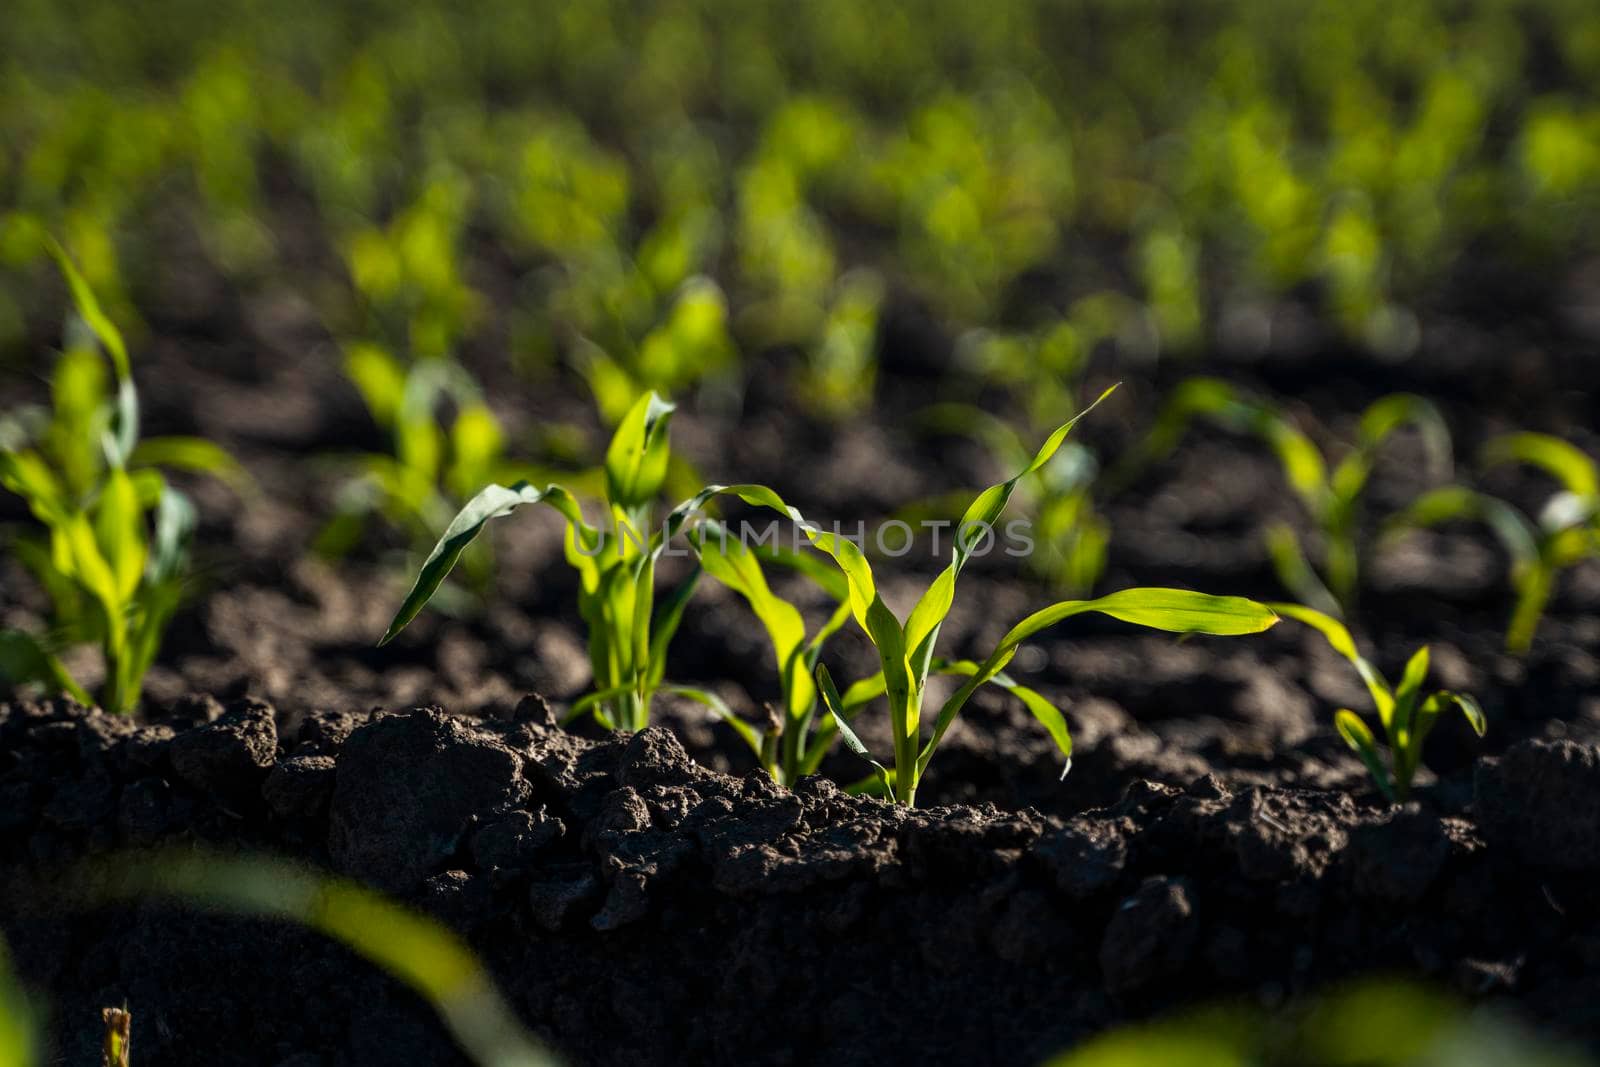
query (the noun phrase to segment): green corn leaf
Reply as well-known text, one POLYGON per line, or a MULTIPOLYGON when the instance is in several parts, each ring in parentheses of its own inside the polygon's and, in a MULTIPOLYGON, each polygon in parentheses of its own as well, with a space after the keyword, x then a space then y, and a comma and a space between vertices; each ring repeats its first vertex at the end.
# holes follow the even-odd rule
POLYGON ((1314 516, 1322 517, 1328 505, 1328 475, 1323 458, 1313 443, 1282 414, 1226 382, 1211 378, 1192 378, 1178 385, 1141 449, 1141 464, 1155 461, 1171 453, 1196 418, 1204 417, 1235 433, 1248 433, 1259 437, 1272 448, 1292 488, 1314 516))
POLYGON ((656 552, 680 530, 684 524, 712 498, 724 494, 733 495, 752 505, 768 508, 794 521, 812 545, 832 557, 847 579, 852 615, 873 642, 884 669, 893 722, 902 740, 916 736, 918 725, 914 694, 916 690, 900 623, 878 594, 871 568, 859 547, 844 537, 813 525, 768 487, 754 484, 708 486, 672 510, 663 526, 656 552))
POLYGON ((633 692, 632 685, 619 685, 593 690, 574 701, 560 721, 563 726, 569 725, 593 711, 597 720, 605 729, 615 729, 619 726, 610 722, 600 711, 600 705, 633 692))
POLYGON ((1450 707, 1459 708, 1476 734, 1481 737, 1486 733, 1487 723, 1479 705, 1470 695, 1440 689, 1420 703, 1409 735, 1395 753, 1396 777, 1402 794, 1408 790, 1410 782, 1420 764, 1424 743, 1442 713, 1450 707))
POLYGON ((32 1067, 39 1062, 40 1043, 37 1031, 37 1021, 33 1009, 14 976, 4 941, 0 938, 0 1067, 32 1067))
POLYGON ((1181 382, 1172 392, 1139 450, 1138 466, 1159 461, 1172 453, 1197 417, 1206 416, 1214 418, 1230 429, 1240 432, 1248 430, 1251 407, 1239 391, 1227 382, 1207 377, 1194 377, 1181 382))
POLYGON ((1344 613, 1337 599, 1318 576, 1304 554, 1298 536, 1289 525, 1275 522, 1264 531, 1264 544, 1278 580, 1296 598, 1335 618, 1342 618, 1344 613))
POLYGON ((843 716, 842 711, 843 703, 825 667, 820 665, 816 669, 815 678, 823 701, 840 736, 851 752, 872 765, 886 792, 893 792, 891 772, 879 762, 873 758, 843 716))
POLYGON ((1451 435, 1443 415, 1431 401, 1415 394, 1398 393, 1381 398, 1370 405, 1362 415, 1359 430, 1359 452, 1370 454, 1382 445, 1392 434, 1405 425, 1414 426, 1420 433, 1431 476, 1438 478, 1450 478, 1453 466, 1451 435))
POLYGON ((696 587, 703 569, 698 563, 693 570, 666 599, 657 606, 650 639, 648 680, 652 687, 660 685, 664 674, 667 648, 679 628, 686 607, 696 587))
POLYGON ((382 427, 392 427, 398 417, 406 388, 406 374, 402 365, 385 349, 375 344, 361 342, 349 346, 345 352, 345 374, 356 387, 374 420, 382 427))
POLYGON ((80 514, 71 517, 60 529, 70 560, 70 574, 97 602, 103 614, 107 649, 113 658, 120 658, 124 643, 124 604, 112 566, 101 552, 94 529, 88 518, 80 514))
POLYGON ((707 573, 742 596, 767 633, 783 678, 788 712, 791 716, 815 702, 814 685, 801 660, 801 651, 806 639, 804 619, 798 609, 772 592, 756 555, 721 524, 708 523, 696 530, 690 539, 707 573))
POLYGON ((819 628, 805 647, 805 654, 814 660, 824 643, 850 619, 850 607, 847 599, 841 602, 830 616, 819 628))
POLYGON ((652 391, 638 398, 620 422, 607 450, 605 464, 608 497, 613 504, 632 516, 653 502, 666 477, 669 458, 668 427, 675 406, 652 391))
POLYGON ((48 248, 66 279, 78 314, 104 347, 112 361, 119 381, 131 378, 131 367, 127 349, 123 337, 113 322, 106 316, 92 290, 75 265, 64 247, 54 239, 49 238, 48 248))
POLYGON ((1542 557, 1514 571, 1515 598, 1506 636, 1506 649, 1517 656, 1530 650, 1536 635, 1538 624, 1552 594, 1556 577, 1552 566, 1542 557))
POLYGON ((1530 432, 1519 432, 1495 437, 1484 447, 1484 462, 1490 464, 1521 462, 1538 467, 1559 481, 1570 492, 1581 497, 1593 497, 1600 494, 1600 468, 1584 452, 1568 442, 1550 435, 1530 432))
POLYGON ((147 558, 143 514, 135 487, 125 471, 114 466, 107 473, 94 513, 95 534, 100 553, 109 565, 118 602, 125 603, 130 600, 144 572, 147 558))
POLYGON ((1401 678, 1394 692, 1394 707, 1395 739, 1402 744, 1409 735, 1413 720, 1413 713, 1420 698, 1421 688, 1426 679, 1430 662, 1430 646, 1424 645, 1417 650, 1408 661, 1401 678))
POLYGON ((847 688, 837 706, 845 717, 849 718, 870 702, 884 695, 886 688, 883 675, 881 670, 868 677, 857 681, 847 688))
POLYGON ((1397 798, 1372 733, 1363 720, 1349 709, 1339 709, 1334 717, 1337 731, 1366 767, 1383 794, 1392 802, 1397 798))
POLYGON ((58 566, 55 548, 59 545, 64 551, 64 540, 53 531, 48 541, 20 535, 10 542, 8 549, 13 556, 43 587, 52 604, 56 628, 68 632, 73 640, 92 640, 92 627, 84 626, 79 603, 80 591, 70 572, 70 562, 65 570, 58 566))
POLYGON ((810 554, 780 547, 774 548, 761 545, 756 545, 749 548, 760 562, 777 564, 796 571, 810 580, 832 599, 837 602, 848 602, 849 594, 847 581, 842 573, 834 566, 810 554))
POLYGON ((959 521, 951 561, 930 585, 914 607, 905 626, 904 641, 911 659, 914 676, 919 679, 925 675, 940 628, 953 603, 956 580, 982 536, 983 529, 992 527, 1006 507, 1018 482, 1042 468, 1057 452, 1074 426, 1116 389, 1112 386, 1101 394, 1092 404, 1057 427, 1034 454, 1030 463, 1010 479, 986 488, 969 505, 959 521))
POLYGON ((481 491, 459 511, 425 561, 416 580, 379 644, 387 644, 415 617, 433 596, 467 547, 479 534, 489 521, 510 515, 521 505, 544 503, 561 513, 569 523, 569 536, 582 538, 590 545, 593 531, 584 524, 580 507, 575 499, 562 487, 553 485, 538 489, 524 482, 510 487, 493 484, 481 491))
POLYGON ((1372 664, 1360 654, 1348 629, 1337 620, 1312 608, 1292 603, 1274 602, 1266 606, 1281 616, 1288 617, 1312 627, 1321 633, 1335 652, 1347 659, 1356 669, 1365 683, 1386 728, 1393 719, 1394 698, 1388 683, 1372 664))
POLYGON ((425 407, 422 401, 412 402, 410 398, 416 395, 416 390, 407 389, 408 402, 403 405, 395 430, 395 451, 398 462, 397 469, 404 478, 412 481, 415 485, 400 494, 413 499, 432 493, 443 465, 446 438, 434 419, 430 400, 425 407))
POLYGON ((1321 453, 1307 436, 1284 417, 1263 409, 1260 432, 1273 449, 1291 487, 1310 513, 1320 521, 1329 508, 1328 472, 1321 453))
POLYGON ((175 579, 141 586, 133 625, 129 631, 127 652, 120 663, 121 677, 116 693, 121 694, 125 709, 131 709, 137 702, 144 678, 156 658, 163 635, 179 603, 181 586, 175 579))
POLYGON ((133 449, 128 462, 129 467, 159 467, 212 475, 237 490, 248 489, 254 484, 246 470, 223 448, 204 438, 181 436, 165 436, 141 440, 133 449))
POLYGON ((1600 516, 1600 496, 1586 497, 1565 491, 1555 494, 1540 511, 1539 525, 1551 540, 1559 543, 1552 555, 1562 560, 1564 565, 1571 565, 1589 554, 1587 542, 1596 531, 1582 529, 1600 516))
POLYGON ((499 422, 485 403, 475 403, 464 406, 458 413, 450 428, 451 461, 449 473, 453 491, 464 495, 472 486, 481 484, 492 476, 493 469, 504 449, 504 434, 499 422))
MULTIPOLYGON (((1063 756, 1064 762, 1061 778, 1065 778, 1072 767, 1072 744, 1070 730, 1063 714, 1053 703, 1033 689, 1019 684, 1003 672, 997 672, 987 680, 992 684, 1016 696, 1047 731, 1063 756)), ((932 666, 936 673, 973 678, 983 668, 972 660, 943 661, 937 659, 932 666)))
POLYGON ((1531 523, 1512 506, 1496 498, 1460 486, 1447 486, 1422 494, 1403 510, 1390 517, 1384 524, 1384 537, 1392 537, 1408 529, 1433 527, 1450 521, 1469 520, 1483 522, 1499 539, 1515 563, 1525 565, 1539 558, 1539 535, 1531 523))
POLYGON ((81 704, 87 706, 94 703, 88 693, 72 679, 58 659, 35 638, 21 631, 5 630, 0 632, 0 679, 11 688, 31 683, 42 683, 54 691, 65 692, 81 704))
POLYGON ((976 442, 1008 465, 1027 464, 1029 455, 1027 443, 1009 422, 973 404, 958 402, 944 402, 930 405, 918 412, 915 418, 919 426, 933 433, 964 437, 976 442))
POLYGON ((162 583, 178 580, 186 563, 189 542, 198 521, 198 516, 193 505, 185 495, 171 488, 163 487, 157 506, 155 536, 147 569, 147 578, 154 583, 162 583))
POLYGON ((86 494, 99 476, 103 456, 102 435, 108 415, 108 374, 106 360, 97 347, 70 347, 58 360, 52 378, 51 387, 53 411, 49 414, 47 430, 41 434, 69 492, 76 498, 86 494))
POLYGON ((23 498, 28 504, 35 517, 48 526, 55 527, 64 522, 68 509, 61 485, 43 458, 32 450, 0 451, 0 485, 23 498))
POLYGON ((1004 668, 1024 641, 1060 621, 1079 614, 1097 612, 1133 624, 1174 633, 1200 633, 1227 636, 1238 636, 1266 631, 1279 620, 1271 607, 1244 598, 1203 594, 1185 590, 1147 587, 1122 590, 1096 599, 1064 601, 1039 610, 1012 627, 978 671, 949 698, 939 712, 933 733, 918 756, 915 772, 919 779, 946 731, 977 687, 989 681, 1004 668))
POLYGON ((131 378, 120 381, 116 394, 115 415, 112 426, 103 436, 103 450, 110 465, 114 467, 126 467, 139 440, 140 407, 137 393, 131 378))
MULTIPOLYGON (((625 666, 628 676, 643 672, 647 677, 650 669, 651 640, 652 636, 651 628, 654 609, 654 556, 646 555, 636 562, 618 569, 627 574, 632 612, 631 630, 633 643, 629 661, 625 666)), ((645 723, 640 723, 634 728, 642 728, 645 723)))
POLYGON ((759 759, 763 753, 763 736, 753 726, 738 716, 721 697, 705 689, 676 685, 661 686, 661 692, 686 698, 701 704, 712 710, 717 719, 729 725, 759 759))
POLYGON ((768 633, 782 663, 803 640, 805 628, 802 616, 795 607, 772 592, 756 555, 720 524, 708 523, 695 531, 691 541, 707 573, 743 597, 768 633))

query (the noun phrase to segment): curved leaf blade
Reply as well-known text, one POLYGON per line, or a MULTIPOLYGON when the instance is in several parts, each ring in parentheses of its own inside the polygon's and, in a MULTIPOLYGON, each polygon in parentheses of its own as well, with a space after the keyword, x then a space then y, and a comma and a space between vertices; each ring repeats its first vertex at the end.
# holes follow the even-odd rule
POLYGON ((386 645, 409 624, 433 596, 468 546, 491 520, 511 515, 517 508, 527 504, 546 503, 562 513, 572 527, 582 526, 582 517, 576 501, 566 490, 554 485, 539 489, 524 482, 510 487, 492 484, 481 491, 458 512, 424 563, 412 588, 405 598, 379 645, 386 645))

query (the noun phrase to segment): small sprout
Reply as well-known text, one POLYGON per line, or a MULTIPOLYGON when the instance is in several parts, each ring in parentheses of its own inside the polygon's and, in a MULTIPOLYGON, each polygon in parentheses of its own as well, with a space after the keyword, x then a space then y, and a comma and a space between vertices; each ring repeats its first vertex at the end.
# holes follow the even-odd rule
POLYGON ((1423 495, 1385 525, 1391 537, 1408 529, 1431 527, 1449 521, 1469 519, 1487 524, 1509 553, 1516 596, 1505 639, 1507 651, 1521 655, 1529 650, 1560 573, 1586 560, 1600 559, 1600 466, 1572 444, 1549 435, 1527 432, 1494 437, 1485 447, 1483 460, 1490 465, 1518 462, 1540 468, 1563 487, 1550 498, 1532 520, 1514 506, 1498 498, 1461 486, 1447 486, 1423 495))
POLYGON ((103 1058, 103 1067, 130 1067, 131 1028, 131 1013, 125 1008, 115 1008, 109 1007, 102 1009, 102 1020, 104 1027, 103 1058))
MULTIPOLYGON (((374 421, 392 436, 392 454, 366 454, 355 459, 361 475, 341 490, 336 515, 318 535, 316 547, 325 556, 340 557, 357 542, 369 517, 375 514, 404 533, 422 552, 432 545, 436 533, 461 504, 487 482, 515 481, 520 471, 504 456, 504 432, 475 381, 463 366, 444 359, 422 359, 408 367, 379 345, 364 343, 349 346, 344 369, 359 391, 374 421), (446 422, 440 408, 449 405, 453 416, 446 422)), ((468 553, 464 565, 475 591, 487 584, 491 563, 485 544, 468 553)))
POLYGON ((454 516, 423 565, 379 645, 391 642, 434 596, 449 573, 489 521, 510 515, 522 505, 543 504, 556 510, 566 521, 566 558, 580 577, 578 612, 586 624, 594 690, 573 704, 568 719, 590 712, 604 728, 638 731, 648 725, 651 697, 662 689, 704 703, 723 715, 725 710, 711 693, 664 683, 666 650, 679 625, 699 571, 693 572, 677 590, 657 604, 654 588, 656 563, 669 540, 682 526, 655 529, 651 522, 654 504, 667 476, 669 460, 668 426, 674 406, 652 392, 639 397, 618 426, 604 461, 607 522, 590 526, 576 497, 560 484, 538 488, 522 480, 509 487, 493 483, 479 492, 454 516))
POLYGON ((1480 738, 1486 731, 1486 720, 1477 702, 1469 695, 1441 689, 1424 696, 1422 691, 1429 667, 1429 646, 1419 648, 1407 663, 1398 687, 1392 687, 1380 672, 1360 654, 1348 629, 1339 621, 1315 609, 1292 603, 1276 603, 1267 605, 1278 614, 1301 622, 1319 631, 1331 647, 1355 667, 1367 688, 1384 731, 1389 754, 1387 765, 1366 722, 1351 709, 1338 709, 1334 723, 1341 737, 1360 758, 1384 796, 1392 802, 1403 802, 1409 795, 1411 783, 1421 762, 1423 744, 1441 714, 1453 706, 1459 708, 1480 738))
POLYGON ((1205 419, 1233 432, 1257 436, 1273 450, 1288 482, 1321 537, 1321 567, 1312 563, 1297 533, 1285 523, 1269 527, 1265 535, 1268 554, 1281 583, 1290 594, 1334 617, 1345 618, 1353 608, 1359 591, 1362 501, 1380 449, 1397 430, 1409 424, 1420 432, 1430 467, 1438 477, 1448 478, 1453 464, 1451 439, 1442 415, 1430 401, 1412 394, 1398 393, 1375 400, 1361 415, 1355 448, 1333 466, 1305 433, 1280 409, 1221 380, 1201 377, 1182 382, 1168 402, 1136 458, 1124 468, 1124 475, 1170 454, 1195 420, 1205 419))
MULTIPOLYGON (((57 656, 62 647, 91 642, 101 647, 105 676, 97 698, 105 711, 131 712, 181 594, 196 515, 188 499, 167 484, 156 464, 212 474, 245 488, 249 480, 227 454, 208 442, 191 438, 139 439, 139 406, 124 342, 63 250, 51 245, 71 288, 79 316, 108 356, 116 383, 114 395, 95 350, 76 345, 60 359, 53 383, 54 407, 35 436, 22 429, 0 436, 0 486, 24 498, 47 536, 17 538, 10 548, 41 585, 52 602, 51 626, 44 636, 0 630, 0 680, 14 686, 38 682, 89 704, 89 693, 70 676, 57 656)), ((28 420, 14 419, 14 430, 28 420)))

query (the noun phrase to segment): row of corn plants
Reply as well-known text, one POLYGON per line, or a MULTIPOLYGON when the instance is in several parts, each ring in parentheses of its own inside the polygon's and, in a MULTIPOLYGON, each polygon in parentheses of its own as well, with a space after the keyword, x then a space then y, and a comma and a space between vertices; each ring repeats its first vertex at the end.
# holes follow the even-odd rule
MULTIPOLYGON (((1081 484, 1066 482, 1068 498, 1027 490, 1070 454, 1070 431, 1101 399, 1051 431, 1033 453, 1004 424, 951 405, 928 413, 931 422, 976 427, 1017 457, 1015 475, 980 492, 961 512, 951 560, 902 620, 882 601, 868 556, 850 540, 820 529, 766 485, 704 486, 658 518, 656 507, 676 467, 667 438, 674 405, 649 391, 624 410, 595 479, 603 486, 596 516, 569 485, 508 477, 532 469, 506 460, 503 431, 473 381, 453 362, 431 358, 406 367, 375 345, 357 345, 346 363, 376 421, 393 431, 396 455, 357 458, 362 478, 322 540, 343 547, 354 537, 342 524, 376 512, 416 535, 446 525, 382 641, 388 642, 445 589, 451 571, 464 564, 473 589, 488 590, 492 572, 480 531, 525 504, 545 504, 564 517, 566 558, 576 571, 595 687, 572 705, 569 719, 588 714, 607 729, 639 730, 649 722, 652 700, 661 692, 703 703, 748 745, 760 766, 786 785, 817 771, 839 741, 872 763, 871 787, 907 804, 944 734, 979 686, 995 685, 1025 704, 1070 764, 1071 738, 1060 709, 1004 671, 1023 642, 1072 615, 1094 612, 1166 632, 1235 635, 1262 631, 1285 615, 1315 626, 1366 678, 1391 754, 1386 771, 1359 716, 1341 711, 1338 727, 1389 796, 1404 797, 1419 761, 1421 739, 1444 706, 1461 707, 1481 733, 1484 718, 1469 697, 1419 698, 1427 650, 1393 691, 1357 653, 1344 623, 1354 609, 1364 551, 1409 531, 1453 520, 1481 520, 1502 539, 1511 557, 1517 597, 1506 640, 1512 651, 1526 650, 1560 572, 1600 553, 1600 470, 1576 447, 1550 436, 1522 432, 1493 439, 1484 450, 1484 464, 1529 463, 1561 487, 1535 516, 1467 485, 1443 484, 1382 519, 1379 538, 1361 538, 1362 501, 1381 446, 1404 425, 1417 427, 1439 478, 1452 473, 1451 440, 1437 409, 1420 397, 1402 394, 1380 399, 1361 416, 1357 445, 1334 463, 1280 409, 1219 380, 1194 378, 1179 387, 1146 437, 1114 474, 1132 475, 1166 456, 1198 418, 1260 438, 1271 447, 1313 525, 1315 557, 1287 525, 1268 530, 1269 553, 1294 602, 1272 606, 1179 590, 1131 589, 1096 598, 1079 594, 1023 619, 981 660, 939 655, 938 640, 964 566, 1016 496, 1045 510, 1067 499, 1065 526, 1079 535, 1094 512, 1081 484), (781 697, 764 722, 751 722, 710 691, 666 678, 667 650, 702 575, 726 586, 746 602, 770 641, 781 697), (812 552, 746 546, 708 513, 726 496, 794 522, 812 552), (828 640, 852 621, 876 649, 881 669, 838 690, 822 659, 828 640), (810 628, 800 608, 777 594, 766 573, 775 566, 807 576, 834 605, 825 620, 810 628), (894 754, 885 761, 868 755, 852 724, 864 708, 886 705, 894 754), (655 573, 669 542, 680 535, 695 560, 678 587, 658 597, 655 573), (960 679, 953 694, 936 709, 923 709, 928 680, 940 674, 960 679), (442 399, 454 405, 450 424, 436 421, 442 399), (467 501, 446 524, 451 498, 467 501)), ((219 477, 248 494, 249 480, 224 451, 195 438, 141 438, 127 344, 65 252, 52 245, 77 306, 77 319, 52 380, 53 409, 23 409, 0 420, 0 484, 25 499, 44 536, 17 538, 12 550, 49 596, 52 614, 43 633, 0 632, 0 675, 14 685, 35 681, 90 701, 57 653, 76 644, 97 644, 106 667, 96 701, 111 711, 131 711, 182 590, 195 511, 162 474, 174 468, 219 477)), ((1102 554, 1106 528, 1096 519, 1094 552, 1102 554)), ((1076 583, 1086 595, 1098 569, 1076 583)))

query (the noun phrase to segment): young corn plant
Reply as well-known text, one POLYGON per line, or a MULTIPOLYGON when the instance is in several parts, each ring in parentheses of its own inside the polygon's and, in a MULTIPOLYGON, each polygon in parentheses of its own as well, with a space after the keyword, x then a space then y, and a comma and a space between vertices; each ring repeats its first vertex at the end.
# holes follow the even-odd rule
MULTIPOLYGON (((461 503, 487 483, 515 480, 520 469, 506 459, 504 431, 469 373, 457 363, 442 359, 422 359, 408 368, 384 348, 364 343, 351 346, 346 359, 346 374, 356 386, 375 422, 392 436, 393 454, 371 453, 354 459, 359 475, 340 492, 336 514, 318 535, 316 548, 323 555, 336 558, 348 552, 360 539, 373 515, 401 532, 422 550, 432 545, 436 531, 445 525, 461 503), (454 413, 447 421, 440 410, 448 404, 454 413)), ((485 544, 468 553, 463 565, 472 589, 485 587, 492 563, 485 544)))
POLYGON ((1170 632, 1239 635, 1259 632, 1276 623, 1276 616, 1263 605, 1239 597, 1219 597, 1182 590, 1146 588, 1125 590, 1092 600, 1061 601, 1019 621, 984 661, 942 661, 934 654, 940 630, 953 603, 957 578, 1004 510, 1019 482, 1049 461, 1086 410, 1056 428, 1019 474, 982 491, 965 511, 955 537, 951 561, 924 593, 903 623, 885 603, 877 589, 872 569, 861 549, 849 539, 811 524, 766 486, 711 486, 675 510, 664 529, 669 530, 716 494, 727 493, 790 517, 813 545, 834 561, 845 576, 851 616, 877 649, 881 670, 840 694, 823 665, 816 666, 816 681, 837 733, 851 750, 874 764, 878 787, 900 804, 914 805, 917 787, 947 729, 979 686, 992 683, 1014 692, 1052 737, 1070 768, 1071 738, 1064 716, 1050 702, 1003 676, 1003 671, 1024 641, 1055 623, 1078 614, 1097 612, 1128 622, 1170 632), (887 700, 894 745, 893 767, 874 761, 848 723, 855 710, 880 694, 887 700), (965 681, 940 708, 925 739, 923 704, 928 677, 941 672, 963 676, 965 681))
POLYGON ((1386 761, 1368 724, 1353 710, 1342 708, 1335 713, 1335 725, 1340 735, 1368 769, 1381 793, 1392 803, 1405 802, 1421 760, 1423 744, 1442 713, 1457 707, 1480 738, 1486 732, 1486 719, 1472 696, 1443 689, 1424 695, 1423 688, 1429 668, 1430 652, 1425 644, 1408 661, 1398 686, 1393 686, 1359 652, 1348 629, 1341 622, 1313 608, 1293 603, 1273 603, 1268 606, 1280 615, 1300 621, 1321 633, 1332 649, 1348 660, 1359 673, 1370 695, 1385 737, 1389 757, 1386 761))
POLYGON ((1569 442, 1544 434, 1525 432, 1499 436, 1486 444, 1483 459, 1488 466, 1517 462, 1536 467, 1555 479, 1562 488, 1548 499, 1535 518, 1527 517, 1519 508, 1496 497, 1462 486, 1447 486, 1425 494, 1388 522, 1385 535, 1394 536, 1409 529, 1424 528, 1455 520, 1474 520, 1488 525, 1510 555, 1515 600, 1505 637, 1507 651, 1519 655, 1529 651, 1560 573, 1587 560, 1600 559, 1600 466, 1569 442))
POLYGON ((1181 384, 1167 403, 1134 463, 1138 467, 1170 454, 1193 423, 1202 418, 1233 432, 1259 437, 1273 450, 1293 493, 1299 499, 1321 539, 1321 568, 1313 564, 1293 527, 1281 523, 1270 526, 1265 533, 1267 551, 1281 583, 1295 598, 1342 619, 1353 610, 1359 589, 1363 499, 1380 449, 1395 432, 1408 424, 1419 430, 1434 478, 1449 478, 1452 465, 1450 434, 1442 416, 1431 402, 1413 394, 1394 394, 1375 401, 1361 415, 1355 447, 1334 465, 1283 411, 1220 380, 1195 377, 1181 384))
POLYGON ((756 726, 726 710, 720 715, 752 750, 762 768, 780 784, 792 787, 802 776, 815 773, 838 737, 831 715, 818 717, 818 694, 813 674, 824 643, 850 619, 849 591, 842 576, 811 556, 781 551, 769 553, 768 559, 796 569, 810 578, 838 604, 826 621, 809 637, 801 610, 771 590, 761 563, 762 556, 719 523, 707 522, 691 530, 688 539, 705 573, 742 596, 763 627, 775 654, 782 698, 765 726, 756 726))
POLYGON ((52 604, 48 633, 0 632, 0 680, 13 686, 40 683, 89 704, 89 692, 70 676, 58 655, 65 647, 88 643, 100 646, 105 676, 97 695, 101 707, 116 714, 132 711, 179 599, 187 569, 188 544, 197 518, 190 502, 167 484, 157 465, 205 471, 242 484, 243 474, 227 455, 209 442, 192 438, 139 439, 139 407, 125 342, 63 250, 52 246, 72 291, 79 319, 108 356, 116 390, 110 390, 102 357, 86 339, 72 345, 58 364, 52 381, 53 411, 40 414, 25 411, 0 422, 0 486, 24 498, 43 536, 20 535, 10 543, 13 554, 37 579, 52 604))
POLYGON ((556 510, 566 522, 565 556, 580 577, 579 612, 587 628, 589 658, 594 676, 594 690, 573 704, 569 719, 590 712, 605 728, 636 731, 648 725, 651 700, 656 691, 667 691, 706 703, 721 714, 726 710, 706 692, 664 683, 665 656, 698 576, 698 570, 659 604, 654 591, 656 564, 669 536, 664 528, 652 528, 653 506, 666 477, 670 458, 668 428, 674 406, 652 392, 640 397, 622 419, 604 457, 606 521, 591 526, 574 494, 561 485, 491 484, 477 493, 452 519, 425 562, 379 645, 390 643, 436 594, 445 578, 489 521, 510 515, 522 505, 543 504, 556 510))

